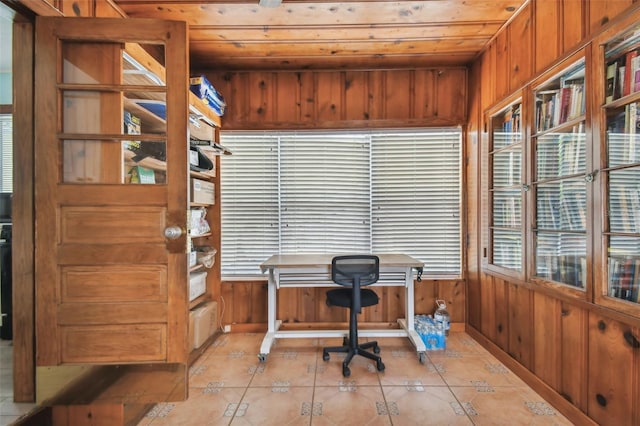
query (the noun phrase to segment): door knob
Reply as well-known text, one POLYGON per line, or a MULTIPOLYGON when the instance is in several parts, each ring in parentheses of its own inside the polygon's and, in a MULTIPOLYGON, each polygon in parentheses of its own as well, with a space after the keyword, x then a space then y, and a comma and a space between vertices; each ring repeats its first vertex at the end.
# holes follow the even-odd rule
POLYGON ((180 227, 176 226, 171 226, 164 229, 164 236, 168 239, 173 240, 177 239, 183 234, 183 230, 180 227))

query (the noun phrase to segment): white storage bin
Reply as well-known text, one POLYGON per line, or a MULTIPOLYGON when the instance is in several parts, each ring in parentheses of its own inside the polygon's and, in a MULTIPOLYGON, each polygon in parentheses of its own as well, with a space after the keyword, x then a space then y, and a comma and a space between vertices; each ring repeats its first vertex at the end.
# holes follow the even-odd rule
POLYGON ((207 272, 195 272, 190 274, 189 287, 189 302, 195 299, 206 292, 206 280, 207 272))

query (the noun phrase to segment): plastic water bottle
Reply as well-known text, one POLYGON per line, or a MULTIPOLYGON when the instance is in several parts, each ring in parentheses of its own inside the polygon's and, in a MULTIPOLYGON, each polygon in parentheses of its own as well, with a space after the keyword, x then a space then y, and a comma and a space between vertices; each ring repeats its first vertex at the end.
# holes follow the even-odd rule
POLYGON ((437 309, 434 314, 434 319, 437 324, 442 324, 446 336, 450 335, 449 334, 450 324, 450 316, 446 308, 446 302, 443 300, 436 300, 437 309))

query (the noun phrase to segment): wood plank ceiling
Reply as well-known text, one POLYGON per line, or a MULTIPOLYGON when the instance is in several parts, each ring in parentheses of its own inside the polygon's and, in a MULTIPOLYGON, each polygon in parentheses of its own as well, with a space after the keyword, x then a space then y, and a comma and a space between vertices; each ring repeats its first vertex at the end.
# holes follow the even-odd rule
POLYGON ((364 69, 406 68, 451 65, 465 65, 470 63, 496 33, 528 0, 438 0, 416 1, 353 0, 340 2, 317 0, 283 0, 278 7, 261 7, 256 0, 176 1, 157 0, 115 0, 116 4, 130 17, 140 17, 185 20, 190 24, 191 70, 364 69))

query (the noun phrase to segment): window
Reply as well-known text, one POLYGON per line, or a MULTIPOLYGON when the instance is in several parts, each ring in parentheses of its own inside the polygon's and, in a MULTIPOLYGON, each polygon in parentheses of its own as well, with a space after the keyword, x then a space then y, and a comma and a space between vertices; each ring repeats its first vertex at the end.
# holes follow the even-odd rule
POLYGON ((12 114, 0 114, 0 186, 0 192, 13 192, 13 129, 12 114))
POLYGON ((404 252, 426 263, 425 273, 435 275, 457 275, 461 274, 460 219, 460 166, 461 132, 459 128, 402 131, 246 132, 221 132, 221 143, 233 150, 234 156, 225 157, 221 164, 222 244, 222 274, 227 277, 260 274, 259 265, 271 255, 277 253, 307 253, 404 252))

